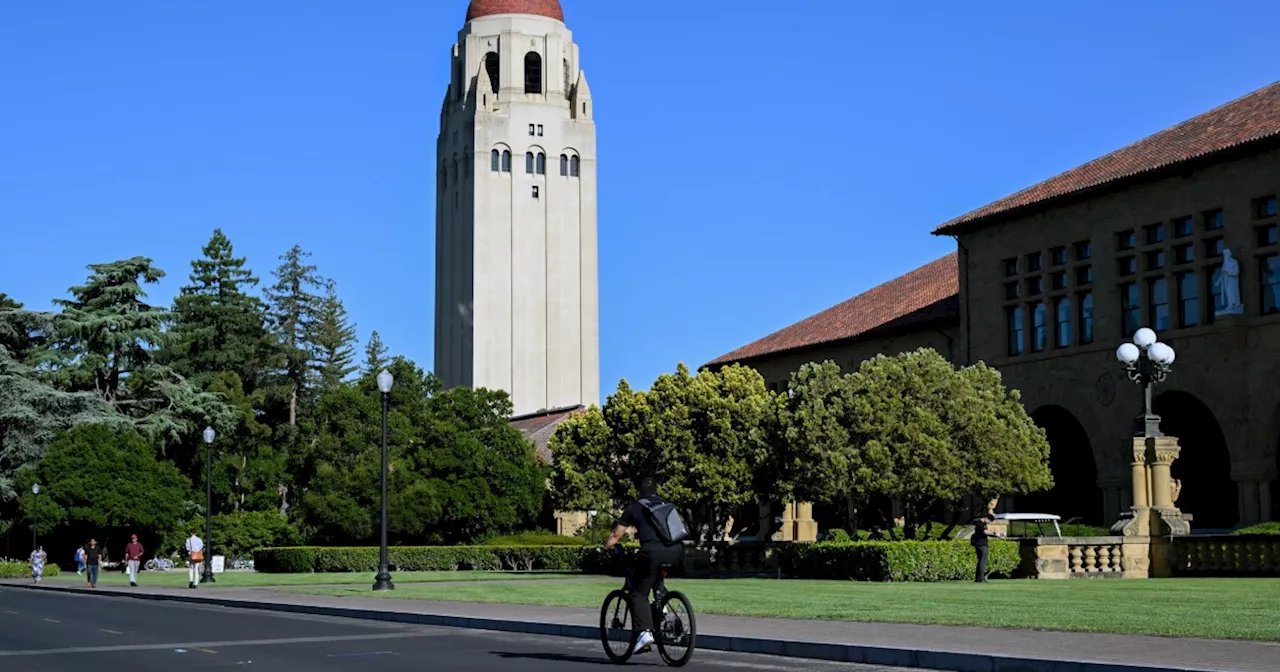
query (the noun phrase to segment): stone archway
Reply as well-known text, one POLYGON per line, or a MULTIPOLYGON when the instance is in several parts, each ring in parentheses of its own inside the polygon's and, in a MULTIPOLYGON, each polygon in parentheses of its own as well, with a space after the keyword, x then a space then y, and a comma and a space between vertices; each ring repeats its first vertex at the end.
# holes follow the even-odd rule
POLYGON ((1161 429, 1164 434, 1177 437, 1181 448, 1179 458, 1172 466, 1172 477, 1181 481, 1181 493, 1176 503, 1179 509, 1193 517, 1192 528, 1201 530, 1234 527, 1239 519, 1238 504, 1238 488, 1231 476, 1231 459, 1226 440, 1218 420, 1208 406, 1193 394, 1178 390, 1170 390, 1159 394, 1153 401, 1154 412, 1161 417, 1161 429))
POLYGON ((1076 518, 1083 524, 1105 525, 1102 494, 1098 484, 1097 467, 1089 436, 1083 426, 1070 411, 1058 405, 1045 405, 1030 414, 1033 421, 1045 431, 1050 445, 1050 468, 1054 478, 1054 487, 1047 491, 1018 497, 1018 508, 1025 512, 1058 514, 1065 520, 1076 518))

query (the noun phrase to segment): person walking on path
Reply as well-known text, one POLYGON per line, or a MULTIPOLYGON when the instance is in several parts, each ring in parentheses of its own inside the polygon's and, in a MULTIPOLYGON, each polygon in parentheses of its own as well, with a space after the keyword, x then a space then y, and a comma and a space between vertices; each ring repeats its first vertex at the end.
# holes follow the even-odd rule
POLYGON ((77 568, 77 575, 79 576, 83 574, 86 564, 86 554, 83 544, 77 547, 75 554, 75 560, 77 568))
POLYGON ((977 562, 975 573, 975 582, 987 582, 988 574, 987 567, 989 556, 989 546, 987 524, 992 520, 985 515, 974 521, 974 532, 970 540, 975 550, 977 562))
POLYGON ((201 575, 201 564, 204 559, 204 543, 194 530, 190 537, 186 540, 185 547, 189 557, 189 588, 193 589, 198 588, 201 575))
POLYGON ((131 586, 136 587, 139 565, 145 549, 138 541, 137 534, 131 535, 131 542, 125 546, 125 558, 131 586))
POLYGON ((42 581, 44 566, 47 560, 47 556, 41 545, 31 553, 30 557, 32 569, 32 575, 35 583, 38 584, 42 581))
POLYGON ((101 550, 98 545, 96 539, 91 539, 86 554, 87 587, 96 588, 99 573, 101 558, 101 550))

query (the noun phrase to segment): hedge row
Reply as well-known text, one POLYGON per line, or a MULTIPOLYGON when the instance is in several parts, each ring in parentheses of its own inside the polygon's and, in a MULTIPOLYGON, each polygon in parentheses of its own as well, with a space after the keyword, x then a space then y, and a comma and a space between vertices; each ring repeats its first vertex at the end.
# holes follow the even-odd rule
MULTIPOLYGON (((0 562, 0 579, 32 579, 31 567, 29 563, 23 562, 0 562)), ((58 566, 51 563, 46 563, 43 574, 46 577, 58 576, 59 571, 58 566)))
MULTIPOLYGON (((973 579, 975 571, 976 556, 973 547, 968 543, 952 541, 877 541, 873 542, 827 542, 812 544, 787 544, 780 548, 780 567, 786 575, 793 578, 873 581, 922 582, 973 579)), ((1017 542, 1005 540, 991 540, 988 568, 992 576, 1010 577, 1019 565, 1019 548, 1017 542)))
MULTIPOLYGON (((580 571, 592 573, 610 573, 614 571, 612 559, 597 548, 574 546, 481 546, 417 547, 397 546, 388 548, 389 560, 397 571, 449 571, 468 570, 491 571, 580 571)), ((266 573, 347 572, 373 572, 377 570, 380 549, 373 547, 287 547, 258 549, 253 552, 255 570, 266 573)))

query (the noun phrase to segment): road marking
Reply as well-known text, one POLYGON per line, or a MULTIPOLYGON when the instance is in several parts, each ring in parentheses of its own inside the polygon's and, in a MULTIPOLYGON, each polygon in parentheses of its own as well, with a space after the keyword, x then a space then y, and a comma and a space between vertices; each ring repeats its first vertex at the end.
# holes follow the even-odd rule
POLYGON ((325 657, 333 658, 356 657, 388 655, 397 655, 396 652, 390 651, 377 651, 375 652, 349 653, 337 654, 329 654, 325 657))
POLYGON ((43 620, 48 622, 55 623, 60 623, 60 621, 58 620, 48 618, 44 618, 43 620))
POLYGON ((232 647, 283 645, 334 642, 386 640, 394 639, 433 637, 459 634, 455 632, 437 631, 408 631, 395 633, 341 636, 228 641, 139 645, 127 645, 65 648, 12 651, 0 651, 0 657, 33 656, 161 650, 186 649, 208 649, 232 647))
POLYGON ((106 629, 99 629, 101 633, 102 632, 115 635, 123 635, 124 633, 112 630, 106 629))
POLYGON ((211 654, 217 654, 217 651, 212 650, 207 648, 197 648, 195 650, 211 654))
POLYGON ((9 610, 5 610, 5 613, 10 614, 14 614, 14 615, 18 614, 18 612, 9 610))

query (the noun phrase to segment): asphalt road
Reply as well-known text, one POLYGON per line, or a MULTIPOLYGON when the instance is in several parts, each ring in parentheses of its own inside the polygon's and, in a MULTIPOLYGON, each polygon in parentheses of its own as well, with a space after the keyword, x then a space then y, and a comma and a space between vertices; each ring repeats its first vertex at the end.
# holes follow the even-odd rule
MULTIPOLYGON (((583 640, 285 614, 134 599, 0 588, 0 670, 38 670, 42 672, 80 672, 87 669, 138 672, 172 672, 176 670, 237 668, 246 670, 318 672, 358 669, 381 671, 462 670, 583 671, 610 665, 598 642, 583 640)), ((715 652, 700 650, 685 669, 725 671, 906 672, 904 668, 844 664, 715 652)), ((633 658, 630 666, 641 668, 664 667, 656 652, 633 658)))

